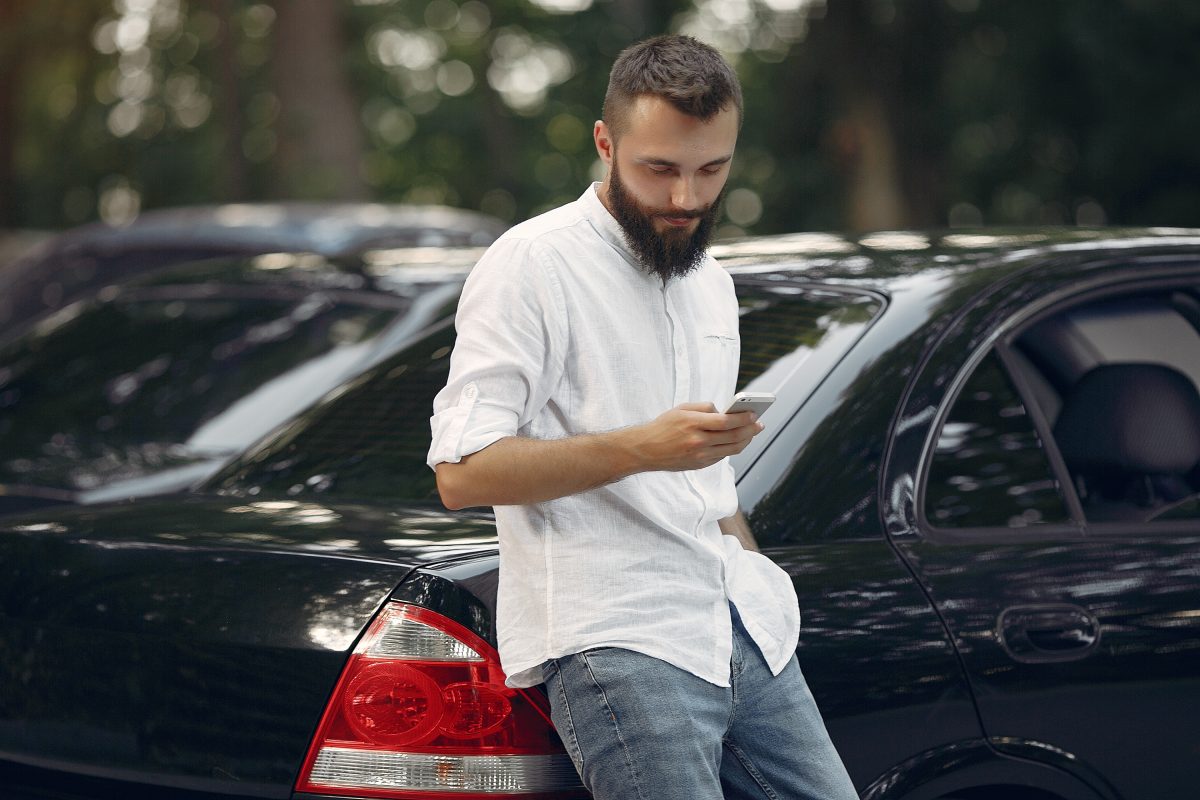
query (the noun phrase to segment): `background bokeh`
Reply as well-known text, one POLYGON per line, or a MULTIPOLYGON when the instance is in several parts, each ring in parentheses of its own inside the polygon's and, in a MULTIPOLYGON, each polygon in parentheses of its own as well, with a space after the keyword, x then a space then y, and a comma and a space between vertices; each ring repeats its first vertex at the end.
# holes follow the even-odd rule
POLYGON ((577 196, 598 171, 591 136, 612 59, 629 42, 662 31, 686 31, 721 48, 744 80, 747 111, 720 234, 1013 224, 1200 225, 1200 2, 1161 0, 284 0, 0 0, 0 232, 54 230, 97 219, 125 225, 146 209, 185 204, 293 199, 442 203, 481 210, 512 221, 577 196))

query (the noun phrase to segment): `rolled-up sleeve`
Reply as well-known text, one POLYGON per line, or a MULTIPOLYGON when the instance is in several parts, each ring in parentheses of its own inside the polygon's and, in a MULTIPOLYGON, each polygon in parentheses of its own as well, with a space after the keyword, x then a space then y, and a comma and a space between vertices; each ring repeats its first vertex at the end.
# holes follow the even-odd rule
POLYGON ((546 403, 562 375, 566 345, 565 308, 552 254, 540 252, 532 242, 517 238, 502 238, 489 249, 466 280, 455 319, 456 337, 447 384, 435 397, 430 421, 432 438, 427 460, 431 469, 441 462, 457 462, 503 438, 517 434, 546 403))

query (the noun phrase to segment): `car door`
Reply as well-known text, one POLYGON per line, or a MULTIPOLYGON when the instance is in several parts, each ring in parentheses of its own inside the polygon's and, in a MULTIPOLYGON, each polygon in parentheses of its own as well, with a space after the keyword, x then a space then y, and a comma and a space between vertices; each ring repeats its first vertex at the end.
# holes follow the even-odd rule
POLYGON ((902 783, 973 761, 981 733, 960 668, 938 617, 879 529, 877 511, 868 500, 875 492, 881 437, 904 382, 900 359, 880 357, 904 336, 911 317, 891 311, 884 295, 858 288, 798 280, 793 277, 757 275, 737 278, 742 356, 737 389, 774 392, 779 399, 762 417, 766 429, 733 461, 739 475, 738 492, 763 553, 790 574, 802 615, 797 657, 835 744, 860 792, 899 792, 902 783))
MULTIPOLYGON (((1138 269, 1132 264, 1073 289, 1060 272, 1044 292, 1028 291, 1033 305, 1014 304, 965 317, 961 327, 942 342, 918 382, 906 415, 914 414, 940 380, 947 385, 920 455, 907 526, 895 526, 894 540, 942 615, 968 673, 985 732, 996 749, 1058 765, 1129 798, 1191 798, 1200 779, 1200 521, 1200 393, 1199 278, 1193 268, 1138 269), (1179 398, 1148 379, 1169 376, 1179 398)), ((911 472, 890 464, 892 475, 911 472)))

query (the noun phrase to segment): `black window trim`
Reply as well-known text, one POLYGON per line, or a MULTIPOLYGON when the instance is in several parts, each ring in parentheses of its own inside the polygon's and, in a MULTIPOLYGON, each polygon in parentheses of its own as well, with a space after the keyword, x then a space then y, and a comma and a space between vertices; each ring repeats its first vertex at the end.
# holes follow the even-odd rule
POLYGON ((1021 372, 1011 368, 1013 343, 1023 333, 1038 322, 1068 307, 1110 296, 1174 285, 1187 278, 1200 283, 1200 256, 1189 255, 1120 259, 1125 268, 1113 274, 1101 276, 1051 292, 1037 303, 1010 316, 986 337, 959 369, 941 400, 920 455, 915 475, 915 528, 932 541, 952 544, 1076 540, 1094 536, 1112 537, 1147 534, 1147 526, 1151 524, 1154 537, 1177 534, 1194 536, 1200 529, 1200 519, 1140 523, 1124 521, 1104 522, 1087 522, 1074 486, 1055 442, 1048 434, 1050 426, 1021 372), (927 484, 938 435, 966 383, 987 355, 996 352, 1040 438, 1054 479, 1058 482, 1071 522, 1020 527, 992 526, 949 528, 935 525, 925 514, 927 484))
MULTIPOLYGON (((1036 401, 1034 392, 1024 372, 1015 364, 1014 345, 1017 335, 1010 335, 995 343, 994 349, 1008 378, 1012 383, 1018 397, 1021 401, 1040 441, 1053 477, 1059 486, 1072 526, 1086 530, 1086 517, 1069 471, 1053 437, 1051 424, 1036 401)), ((1034 323, 1020 328, 1025 331, 1034 323)))

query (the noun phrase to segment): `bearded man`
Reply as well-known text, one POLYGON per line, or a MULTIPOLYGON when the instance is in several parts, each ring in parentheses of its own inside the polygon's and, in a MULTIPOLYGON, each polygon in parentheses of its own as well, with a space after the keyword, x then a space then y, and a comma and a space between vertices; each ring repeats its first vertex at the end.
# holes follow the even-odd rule
POLYGON ((457 336, 447 386, 435 397, 429 462, 446 507, 494 506, 501 551, 497 612, 498 648, 510 687, 527 687, 545 682, 556 727, 584 783, 598 800, 714 800, 721 797, 850 800, 858 796, 826 732, 795 657, 800 622, 796 596, 787 574, 758 552, 739 506, 729 456, 741 452, 762 427, 750 412, 722 414, 733 393, 739 362, 738 307, 731 279, 705 252, 726 184, 742 119, 742 93, 735 73, 714 49, 686 36, 662 36, 630 46, 616 60, 593 139, 608 174, 576 201, 515 226, 489 249, 466 281, 456 317, 457 336))

